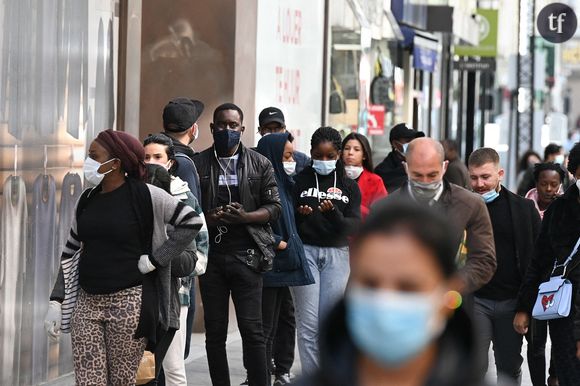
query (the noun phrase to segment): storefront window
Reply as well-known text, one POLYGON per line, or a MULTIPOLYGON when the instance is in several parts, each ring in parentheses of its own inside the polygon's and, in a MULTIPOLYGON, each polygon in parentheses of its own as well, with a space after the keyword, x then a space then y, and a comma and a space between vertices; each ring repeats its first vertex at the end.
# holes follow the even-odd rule
POLYGON ((328 124, 343 132, 349 132, 356 129, 358 125, 359 103, 359 70, 362 53, 360 24, 348 3, 344 0, 340 0, 332 3, 331 13, 330 70, 328 113, 328 124))
POLYGON ((58 342, 49 341, 43 325, 51 291, 60 265, 60 253, 69 231, 76 201, 82 191, 81 173, 87 145, 98 132, 108 128, 115 128, 115 85, 117 61, 114 49, 118 34, 118 21, 114 14, 114 3, 110 1, 40 1, 0 0, 0 49, 2 53, 0 64, 0 188, 1 203, 0 262, 0 385, 26 385, 43 383, 72 371, 70 336, 64 334, 58 342))

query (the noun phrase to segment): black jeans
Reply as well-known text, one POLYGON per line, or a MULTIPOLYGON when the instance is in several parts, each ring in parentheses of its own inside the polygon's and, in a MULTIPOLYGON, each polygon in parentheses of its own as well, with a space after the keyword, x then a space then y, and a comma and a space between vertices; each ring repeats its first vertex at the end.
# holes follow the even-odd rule
POLYGON ((554 362, 556 373, 560 386, 577 386, 580 378, 580 361, 576 356, 576 342, 574 338, 574 311, 572 311, 570 316, 565 318, 551 320, 548 322, 550 337, 552 341, 552 351, 554 358, 554 362))
POLYGON ((267 363, 271 364, 273 358, 276 371, 274 375, 280 375, 289 373, 294 361, 296 326, 294 312, 294 306, 291 294, 288 287, 263 288, 263 314, 264 334, 266 341, 266 353, 267 363))
POLYGON ((501 383, 503 376, 518 384, 521 384, 521 366, 523 362, 523 358, 521 355, 521 349, 523 337, 516 332, 513 327, 513 321, 516 311, 517 299, 498 301, 474 297, 474 319, 479 342, 478 347, 479 351, 479 358, 484 360, 485 367, 481 369, 484 375, 487 370, 487 356, 490 344, 492 342, 497 371, 498 379, 501 383))
POLYGON ((230 255, 210 253, 206 273, 199 278, 201 295, 204 306, 204 317, 206 332, 206 349, 210 374, 213 386, 230 386, 229 370, 226 351, 226 343, 229 315, 229 302, 230 292, 235 308, 238 326, 242 338, 244 362, 247 366, 249 386, 265 386, 267 382, 267 372, 265 346, 262 324, 262 276, 252 270, 237 259, 234 254, 230 255))
MULTIPOLYGON (((545 349, 548 332, 548 322, 537 320, 532 318, 526 339, 528 343, 527 354, 528 366, 533 386, 546 386, 546 373, 545 369, 546 365, 546 360, 545 349)), ((553 354, 551 356, 549 371, 549 376, 556 377, 553 354)))

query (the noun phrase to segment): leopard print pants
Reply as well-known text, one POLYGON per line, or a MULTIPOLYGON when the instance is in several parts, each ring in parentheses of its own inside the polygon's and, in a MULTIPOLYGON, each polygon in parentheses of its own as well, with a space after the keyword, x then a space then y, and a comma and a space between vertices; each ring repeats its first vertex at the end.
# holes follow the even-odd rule
POLYGON ((89 385, 100 386, 121 386, 134 385, 137 370, 146 345, 145 338, 137 339, 132 338, 138 325, 141 305, 141 287, 137 286, 111 294, 99 295, 88 294, 81 289, 79 293, 76 306, 71 318, 71 332, 76 385, 81 386, 89 385))

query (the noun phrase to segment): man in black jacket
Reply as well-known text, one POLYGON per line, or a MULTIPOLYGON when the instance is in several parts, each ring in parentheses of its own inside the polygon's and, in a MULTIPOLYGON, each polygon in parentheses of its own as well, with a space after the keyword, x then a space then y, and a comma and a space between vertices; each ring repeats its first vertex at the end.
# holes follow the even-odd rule
POLYGON ((403 186, 407 181, 407 174, 403 165, 406 149, 408 145, 413 139, 425 136, 424 133, 408 128, 405 123, 400 123, 392 127, 389 138, 392 150, 382 162, 375 168, 374 172, 382 178, 388 193, 391 193, 403 186))
POLYGON ((174 146, 177 166, 176 171, 176 176, 187 182, 190 189, 199 202, 201 200, 201 196, 199 184, 199 177, 195 166, 193 160, 195 153, 189 145, 199 136, 199 130, 197 122, 204 109, 204 105, 201 101, 179 97, 168 102, 163 111, 163 119, 164 133, 171 138, 174 146))
POLYGON ((474 191, 481 195, 487 206, 492 224, 496 249, 497 269, 490 282, 475 292, 475 320, 477 324, 482 358, 487 357, 490 342, 493 342, 494 353, 498 376, 508 377, 518 383, 521 379, 521 365, 523 361, 521 354, 522 336, 513 329, 513 320, 516 313, 518 292, 530 260, 534 252, 534 245, 539 233, 541 221, 532 201, 523 198, 512 193, 500 184, 505 172, 500 166, 498 153, 492 148, 480 148, 470 155, 468 163, 471 185, 474 191))
POLYGON ((204 316, 206 331, 206 348, 210 373, 213 385, 230 385, 229 374, 225 347, 228 324, 228 313, 230 292, 234 303, 238 325, 243 342, 244 360, 247 367, 249 386, 263 386, 267 384, 267 370, 261 311, 262 287, 262 272, 270 268, 274 254, 274 238, 269 224, 280 216, 281 206, 272 164, 258 153, 243 146, 240 139, 244 130, 242 109, 229 102, 216 108, 211 129, 214 140, 213 146, 200 153, 194 158, 200 177, 202 196, 202 207, 205 214, 210 235, 210 244, 207 271, 200 279, 200 287, 204 308, 204 316))

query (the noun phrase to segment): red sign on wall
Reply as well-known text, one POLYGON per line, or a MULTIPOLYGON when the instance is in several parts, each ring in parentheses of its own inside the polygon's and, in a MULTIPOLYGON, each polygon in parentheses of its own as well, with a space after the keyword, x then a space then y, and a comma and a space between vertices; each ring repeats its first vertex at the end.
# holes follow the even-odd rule
POLYGON ((385 109, 384 105, 369 105, 367 117, 367 129, 369 135, 384 135, 384 127, 385 109))

